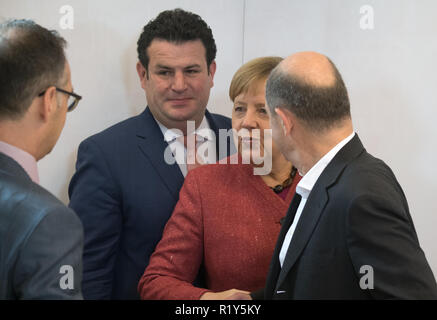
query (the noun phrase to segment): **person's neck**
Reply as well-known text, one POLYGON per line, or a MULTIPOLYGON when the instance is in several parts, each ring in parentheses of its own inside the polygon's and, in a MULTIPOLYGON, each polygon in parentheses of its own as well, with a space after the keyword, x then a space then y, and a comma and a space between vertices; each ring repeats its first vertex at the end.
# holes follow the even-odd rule
POLYGON ((3 121, 5 122, 0 122, 0 141, 6 143, 22 150, 28 153, 34 157, 38 162, 38 154, 35 141, 35 134, 25 134, 30 131, 28 131, 23 124, 18 123, 14 123, 7 121, 3 121))
POLYGON ((281 184, 289 178, 292 168, 292 163, 286 160, 284 156, 281 155, 272 160, 272 168, 269 174, 260 176, 269 187, 274 187, 281 184))
POLYGON ((295 160, 295 165, 302 176, 306 174, 317 162, 338 144, 343 140, 353 133, 353 128, 348 126, 346 127, 316 135, 312 135, 312 137, 308 137, 301 142, 304 146, 300 154, 299 160, 295 160))

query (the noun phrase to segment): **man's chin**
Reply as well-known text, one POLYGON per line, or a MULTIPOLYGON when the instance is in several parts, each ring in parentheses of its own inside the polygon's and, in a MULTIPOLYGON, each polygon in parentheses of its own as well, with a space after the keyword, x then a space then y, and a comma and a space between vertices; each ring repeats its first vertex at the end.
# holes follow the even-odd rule
POLYGON ((203 116, 205 112, 205 110, 200 110, 187 107, 188 108, 184 108, 178 109, 173 108, 170 113, 169 116, 173 121, 184 121, 195 120, 203 116))

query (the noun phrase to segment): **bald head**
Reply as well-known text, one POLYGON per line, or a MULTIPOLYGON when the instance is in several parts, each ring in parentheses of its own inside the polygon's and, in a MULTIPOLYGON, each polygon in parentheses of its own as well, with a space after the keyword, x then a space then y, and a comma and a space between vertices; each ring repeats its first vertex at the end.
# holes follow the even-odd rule
POLYGON ((273 70, 268 79, 266 86, 266 101, 273 115, 276 107, 287 109, 293 113, 307 128, 315 132, 323 132, 329 129, 338 126, 344 119, 350 119, 350 108, 348 94, 342 78, 337 69, 330 59, 323 55, 315 52, 300 52, 290 56, 285 59, 273 70))
POLYGON ((290 56, 282 61, 279 67, 286 73, 304 83, 311 86, 320 87, 330 87, 334 85, 336 80, 334 67, 331 61, 325 56, 316 52, 300 52, 290 56))

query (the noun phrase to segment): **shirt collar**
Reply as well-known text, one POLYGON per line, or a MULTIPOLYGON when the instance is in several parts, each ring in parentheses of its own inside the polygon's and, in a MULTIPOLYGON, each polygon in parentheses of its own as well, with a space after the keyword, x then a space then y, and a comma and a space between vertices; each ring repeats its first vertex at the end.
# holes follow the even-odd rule
MULTIPOLYGON (((155 119, 163 134, 164 138, 164 139, 167 143, 171 143, 175 141, 179 138, 183 136, 180 130, 174 129, 170 129, 166 127, 156 119, 155 119)), ((205 116, 204 116, 202 121, 198 128, 194 131, 196 135, 201 137, 205 140, 213 141, 213 133, 205 116)))
POLYGON ((296 188, 297 193, 303 197, 301 198, 307 199, 313 187, 324 170, 327 166, 332 160, 335 156, 354 136, 355 132, 353 133, 341 141, 320 159, 303 177, 298 184, 296 188))
POLYGON ((32 155, 25 151, 7 143, 0 141, 0 151, 15 160, 26 172, 35 183, 39 184, 39 177, 37 164, 36 160, 32 155))

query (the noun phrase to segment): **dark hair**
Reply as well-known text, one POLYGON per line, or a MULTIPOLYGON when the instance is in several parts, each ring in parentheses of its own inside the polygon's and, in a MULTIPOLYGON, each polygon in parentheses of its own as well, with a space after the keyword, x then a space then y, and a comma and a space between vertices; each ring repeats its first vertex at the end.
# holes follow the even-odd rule
POLYGON ((333 69, 335 81, 333 85, 329 86, 318 86, 309 84, 291 74, 285 73, 279 66, 274 69, 267 80, 266 89, 266 100, 273 114, 276 107, 283 107, 288 109, 309 128, 317 132, 320 132, 336 126, 343 120, 350 117, 350 105, 347 90, 340 74, 332 61, 328 59, 333 69))
POLYGON ((149 58, 147 54, 147 49, 154 39, 160 39, 178 44, 188 41, 201 40, 206 50, 206 60, 208 68, 216 56, 216 45, 210 28, 201 17, 196 14, 179 9, 162 11, 156 18, 145 25, 137 43, 137 47, 138 57, 144 68, 148 71, 149 58))
POLYGON ((30 20, 11 20, 0 24, 0 119, 4 118, 11 119, 18 119, 25 114, 35 97, 49 86, 58 86, 64 77, 64 71, 66 60, 64 50, 67 42, 55 31, 50 31, 30 20))

